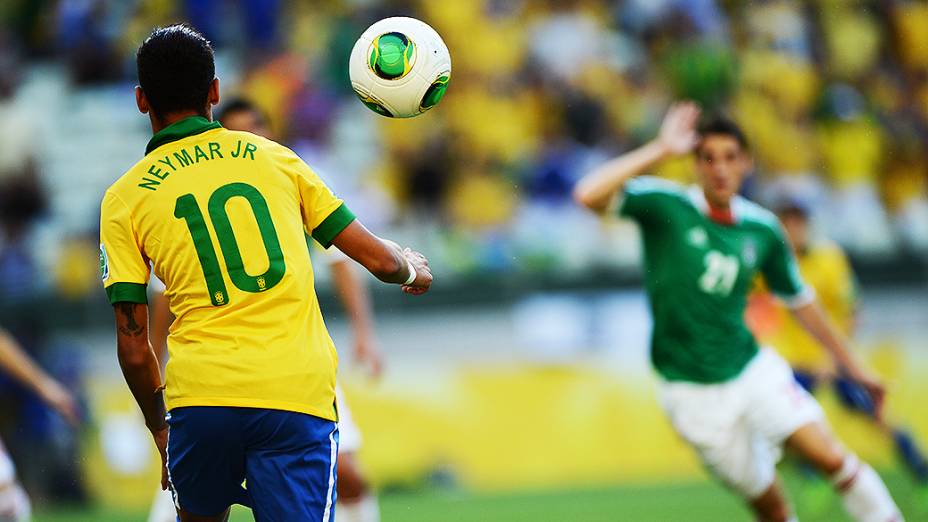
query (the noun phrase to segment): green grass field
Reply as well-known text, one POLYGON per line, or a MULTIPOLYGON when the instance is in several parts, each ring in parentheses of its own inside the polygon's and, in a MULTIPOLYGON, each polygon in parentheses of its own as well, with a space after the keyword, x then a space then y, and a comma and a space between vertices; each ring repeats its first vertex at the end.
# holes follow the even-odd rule
MULTIPOLYGON (((480 494, 434 490, 383 494, 380 498, 383 522, 524 522, 565 521, 600 522, 622 520, 641 522, 685 521, 689 522, 748 521, 752 519, 740 502, 717 485, 706 482, 673 485, 609 487, 568 491, 564 490, 498 494, 480 494)), ((815 509, 804 503, 802 490, 810 483, 788 476, 787 485, 792 497, 798 500, 798 513, 802 522, 840 522, 849 520, 842 512, 838 499, 832 495, 818 496, 815 509)), ((105 511, 87 511, 79 512, 62 510, 53 512, 38 512, 34 522, 125 522, 146 520, 146 514, 105 511)), ((898 474, 887 474, 886 479, 908 521, 928 520, 928 510, 918 508, 920 495, 927 501, 926 492, 916 490, 905 476, 898 474)), ((233 512, 232 522, 252 521, 250 511, 241 507, 233 512)))

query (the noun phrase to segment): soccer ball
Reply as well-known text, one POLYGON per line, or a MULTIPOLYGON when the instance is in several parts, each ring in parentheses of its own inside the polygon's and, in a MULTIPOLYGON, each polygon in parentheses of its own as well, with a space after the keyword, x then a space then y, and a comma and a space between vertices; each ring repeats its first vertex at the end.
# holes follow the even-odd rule
POLYGON ((437 105, 444 95, 449 83, 451 74, 451 61, 448 49, 436 31, 422 21, 406 17, 393 17, 377 21, 364 32, 353 47, 349 61, 349 73, 353 89, 367 107, 383 116, 403 118, 413 117, 426 111, 437 105))

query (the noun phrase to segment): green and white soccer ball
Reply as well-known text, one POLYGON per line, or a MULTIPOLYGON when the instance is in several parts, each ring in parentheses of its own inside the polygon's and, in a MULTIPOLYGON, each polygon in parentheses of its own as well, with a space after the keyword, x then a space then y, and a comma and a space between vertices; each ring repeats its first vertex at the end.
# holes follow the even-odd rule
POLYGON ((451 77, 451 59, 446 45, 436 31, 420 20, 406 17, 393 17, 377 21, 364 32, 353 47, 349 61, 349 73, 353 89, 367 107, 383 116, 405 118, 416 116, 436 106, 444 95, 451 77))

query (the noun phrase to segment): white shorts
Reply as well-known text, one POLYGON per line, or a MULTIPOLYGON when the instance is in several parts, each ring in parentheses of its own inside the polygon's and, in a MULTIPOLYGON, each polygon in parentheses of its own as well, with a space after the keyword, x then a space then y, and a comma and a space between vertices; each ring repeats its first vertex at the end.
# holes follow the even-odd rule
POLYGON ((31 506, 28 497, 16 479, 14 464, 7 453, 1 441, 0 444, 0 522, 14 522, 29 521, 31 512, 31 506))
POLYGON ((173 496, 170 489, 166 490, 161 490, 160 485, 156 492, 149 515, 148 522, 176 522, 177 518, 177 511, 174 502, 173 496))
POLYGON ((774 350, 762 348, 737 378, 718 384, 703 384, 688 382, 661 382, 660 391, 662 405, 678 434, 694 448, 709 471, 728 486, 748 499, 755 499, 765 492, 775 480, 775 466, 781 456, 783 442, 801 426, 824 420, 824 414, 817 402, 795 380, 788 364, 774 350))
POLYGON ((353 420, 349 407, 339 386, 336 383, 336 397, 339 419, 338 425, 339 433, 339 452, 355 452, 360 449, 362 440, 360 430, 353 420))

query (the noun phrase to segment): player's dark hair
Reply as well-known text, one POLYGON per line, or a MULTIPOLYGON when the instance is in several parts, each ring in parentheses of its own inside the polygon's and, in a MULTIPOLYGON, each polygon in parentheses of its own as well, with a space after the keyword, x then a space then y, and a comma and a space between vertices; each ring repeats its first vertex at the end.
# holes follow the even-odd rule
POLYGON ((156 28, 138 49, 136 56, 139 84, 147 99, 151 110, 158 118, 173 112, 194 110, 198 113, 204 113, 207 105, 209 87, 215 76, 214 54, 210 42, 201 34, 187 24, 175 24, 170 26, 156 28))
POLYGON ((740 127, 732 120, 723 116, 715 116, 706 120, 699 125, 697 132, 702 140, 707 136, 712 135, 723 135, 733 137, 738 143, 742 150, 746 151, 750 148, 746 136, 740 127))
POLYGON ((805 203, 797 199, 785 198, 784 199, 774 202, 772 209, 779 217, 784 218, 790 217, 799 218, 803 220, 808 220, 811 214, 809 206, 805 203))
POLYGON ((217 119, 222 122, 232 114, 240 112, 249 112, 257 115, 262 124, 267 124, 267 118, 265 114, 256 104, 245 98, 241 97, 237 97, 223 104, 217 115, 217 119))

